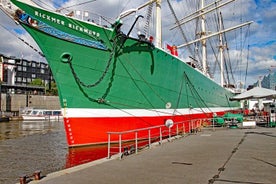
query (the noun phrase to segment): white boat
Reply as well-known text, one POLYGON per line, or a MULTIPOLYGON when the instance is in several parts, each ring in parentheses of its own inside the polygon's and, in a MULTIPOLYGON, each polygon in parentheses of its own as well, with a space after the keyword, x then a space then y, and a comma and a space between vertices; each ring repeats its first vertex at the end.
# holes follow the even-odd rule
POLYGON ((61 110, 55 110, 37 109, 32 109, 27 113, 22 115, 23 120, 27 121, 34 120, 34 121, 38 120, 45 121, 45 120, 50 121, 56 121, 63 120, 63 116, 61 110))

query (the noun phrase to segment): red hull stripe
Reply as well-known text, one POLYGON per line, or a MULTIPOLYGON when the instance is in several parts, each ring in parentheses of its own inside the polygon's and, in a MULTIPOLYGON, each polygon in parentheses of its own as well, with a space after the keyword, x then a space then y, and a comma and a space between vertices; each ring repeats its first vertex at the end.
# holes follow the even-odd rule
MULTIPOLYGON (((68 117, 64 116, 64 122, 68 144, 70 147, 77 146, 95 144, 100 144, 107 143, 108 139, 108 135, 107 132, 118 132, 143 128, 155 126, 164 125, 167 119, 171 119, 175 122, 187 122, 179 128, 187 132, 190 127, 195 125, 189 125, 188 120, 194 119, 205 118, 211 118, 213 115, 213 113, 199 113, 197 114, 192 114, 168 116, 157 116, 153 117, 146 116, 134 117, 68 117)), ((123 135, 122 138, 124 140, 134 140, 134 133, 131 134, 123 135)), ((147 138, 149 132, 145 131, 146 132, 139 132, 139 138, 147 138)), ((159 128, 151 131, 152 136, 159 136, 159 128)), ((111 138, 111 141, 118 141, 118 136, 113 135, 111 138)), ((163 127, 162 132, 167 132, 169 128, 163 127)), ((171 130, 176 132, 177 127, 174 125, 171 130)), ((222 111, 220 112, 215 112, 219 115, 225 113, 222 111)))

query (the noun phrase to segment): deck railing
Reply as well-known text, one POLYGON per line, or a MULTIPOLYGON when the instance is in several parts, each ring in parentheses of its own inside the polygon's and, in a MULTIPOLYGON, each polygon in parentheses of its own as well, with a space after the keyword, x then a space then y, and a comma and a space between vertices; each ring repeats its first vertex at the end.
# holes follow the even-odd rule
POLYGON ((107 132, 108 136, 108 149, 107 158, 111 158, 112 155, 119 154, 121 159, 124 155, 135 153, 137 154, 139 149, 146 147, 151 148, 151 145, 156 142, 162 145, 163 141, 170 141, 172 137, 180 135, 184 135, 187 133, 195 133, 200 130, 203 125, 212 125, 212 119, 206 119, 198 119, 188 120, 180 122, 175 122, 173 127, 166 127, 166 125, 154 126, 150 127, 118 132, 107 132))
MULTIPOLYGON (((172 137, 181 135, 182 136, 187 134, 185 133, 195 133, 201 129, 201 127, 205 127, 214 129, 218 126, 225 127, 230 126, 229 122, 225 121, 224 124, 217 124, 215 121, 216 118, 206 118, 202 119, 196 119, 188 120, 180 122, 175 122, 173 127, 166 127, 166 125, 154 126, 150 127, 118 132, 107 132, 108 136, 108 149, 107 158, 111 158, 112 155, 119 154, 121 159, 124 155, 135 153, 137 154, 139 149, 141 149, 145 147, 150 148, 153 143, 159 143, 161 146, 164 141, 170 141, 172 137)), ((259 124, 263 123, 265 126, 270 127, 272 126, 275 127, 275 117, 265 116, 258 116, 250 117, 244 116, 244 121, 247 121, 251 119, 257 123, 255 124, 259 124)))
POLYGON ((258 115, 254 116, 244 116, 244 121, 248 121, 253 120, 256 122, 256 125, 268 127, 275 127, 276 120, 276 116, 274 115, 258 115))

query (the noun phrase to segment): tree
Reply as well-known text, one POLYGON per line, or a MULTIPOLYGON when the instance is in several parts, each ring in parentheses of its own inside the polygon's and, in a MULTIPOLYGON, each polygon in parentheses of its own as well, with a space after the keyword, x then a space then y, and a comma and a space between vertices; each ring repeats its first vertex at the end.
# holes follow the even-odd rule
POLYGON ((46 91, 47 95, 51 95, 55 96, 59 94, 58 93, 57 86, 55 82, 51 82, 51 87, 49 90, 49 84, 47 84, 46 89, 46 91))
POLYGON ((29 85, 38 86, 45 87, 45 93, 46 95, 50 95, 57 96, 58 94, 57 86, 55 82, 51 82, 51 84, 50 86, 48 82, 45 86, 45 83, 41 80, 43 79, 37 78, 33 80, 31 81, 33 82, 29 83, 29 85))
POLYGON ((28 84, 35 86, 44 86, 44 82, 41 80, 43 79, 37 78, 33 80, 28 84))

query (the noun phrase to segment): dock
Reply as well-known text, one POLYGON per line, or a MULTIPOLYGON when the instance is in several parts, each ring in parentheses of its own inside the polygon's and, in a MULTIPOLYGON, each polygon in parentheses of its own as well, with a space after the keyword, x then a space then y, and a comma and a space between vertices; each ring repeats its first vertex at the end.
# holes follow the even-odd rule
POLYGON ((161 145, 155 145, 150 148, 131 155, 125 156, 121 159, 117 156, 110 159, 105 158, 75 167, 49 174, 38 181, 32 181, 29 183, 50 184, 89 184, 124 183, 147 184, 157 183, 158 184, 178 183, 195 184, 226 184, 230 183, 259 184, 273 184, 276 180, 276 128, 271 128, 258 127, 249 129, 230 129, 226 128, 214 129, 204 129, 200 132, 188 135, 178 138, 171 138, 171 140, 161 145))

